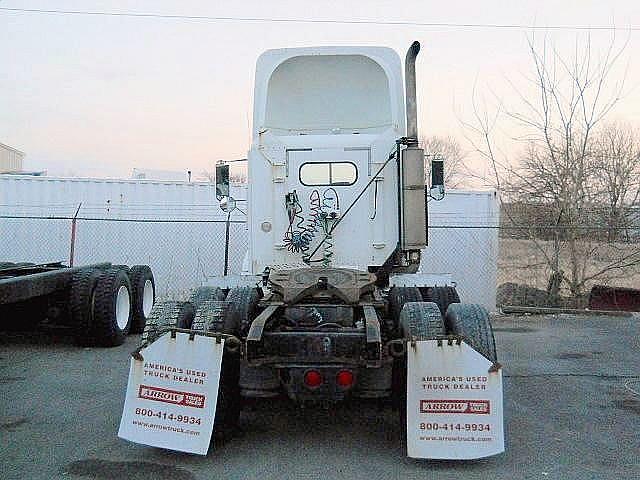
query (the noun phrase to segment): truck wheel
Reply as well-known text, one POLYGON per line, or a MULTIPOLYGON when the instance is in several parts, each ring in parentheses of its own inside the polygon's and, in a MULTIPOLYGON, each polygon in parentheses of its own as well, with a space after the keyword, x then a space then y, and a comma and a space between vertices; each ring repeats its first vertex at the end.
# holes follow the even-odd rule
POLYGON ((127 273, 121 269, 114 269, 110 268, 102 272, 97 281, 93 296, 93 320, 91 324, 90 334, 96 345, 108 347, 121 345, 125 340, 130 328, 132 315, 131 286, 127 273))
POLYGON ((420 290, 416 287, 392 287, 389 294, 389 310, 390 316, 397 330, 400 331, 399 321, 401 312, 405 303, 412 302, 422 302, 423 300, 420 290))
POLYGON ((129 277, 131 282, 133 297, 132 307, 133 311, 132 323, 130 333, 141 333, 144 329, 145 323, 151 312, 155 301, 155 283, 153 274, 151 268, 146 265, 134 265, 129 272, 129 277))
POLYGON ((497 354, 494 336, 488 313, 486 309, 480 305, 474 304, 458 304, 451 304, 446 312, 445 321, 448 333, 454 335, 459 335, 465 338, 472 347, 492 362, 497 362, 497 354))
MULTIPOLYGON (((400 317, 401 335, 408 341, 412 339, 419 340, 425 340, 436 336, 445 334, 445 325, 438 306, 431 302, 411 302, 404 305, 400 317)), ((393 405, 398 408, 403 436, 406 445, 406 430, 407 424, 406 413, 407 391, 407 359, 406 354, 402 358, 396 359, 393 366, 393 405)))
POLYGON ((144 329, 141 336, 140 345, 143 346, 150 344, 163 334, 165 329, 169 327, 175 326, 179 328, 190 328, 194 318, 195 312, 193 305, 189 302, 171 301, 162 301, 154 304, 146 321, 144 329))
POLYGON ((237 287, 231 289, 225 300, 230 304, 225 318, 224 333, 229 333, 238 336, 242 333, 247 333, 256 310, 259 298, 256 288, 250 287, 237 287))
POLYGON ((401 331, 405 339, 425 340, 438 335, 444 335, 445 331, 444 322, 438 305, 432 302, 411 302, 405 304, 400 314, 400 321, 401 331))
POLYGON ((91 336, 91 331, 93 320, 93 304, 95 288, 102 271, 94 269, 85 269, 73 274, 69 296, 69 310, 71 319, 75 332, 76 342, 82 346, 92 346, 94 342, 91 336))
MULTIPOLYGON (((241 408, 241 400, 239 383, 240 361, 239 353, 225 350, 223 354, 214 424, 214 437, 221 441, 227 440, 232 437, 237 430, 241 408)), ((210 301, 203 302, 197 311, 193 324, 193 329, 196 330, 236 335, 227 321, 229 310, 233 306, 227 301, 210 301)))
POLYGON ((433 302, 437 304, 443 316, 445 315, 449 305, 456 303, 460 303, 460 299, 455 287, 449 286, 434 286, 423 289, 423 299, 427 302, 433 302))
POLYGON ((197 311, 199 307, 204 301, 221 301, 225 300, 225 295, 223 290, 217 287, 202 286, 195 289, 190 296, 189 300, 194 306, 197 311))

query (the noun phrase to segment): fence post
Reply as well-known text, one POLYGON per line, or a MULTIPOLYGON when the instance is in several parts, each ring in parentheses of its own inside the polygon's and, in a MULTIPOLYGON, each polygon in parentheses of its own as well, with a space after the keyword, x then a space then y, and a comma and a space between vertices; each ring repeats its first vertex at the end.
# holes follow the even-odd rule
POLYGON ((72 219, 71 230, 71 242, 70 249, 69 266, 72 267, 74 266, 75 240, 76 236, 76 229, 77 217, 82 204, 82 202, 80 202, 74 215, 72 219))
POLYGON ((230 221, 231 209, 227 215, 225 235, 225 243, 224 266, 224 270, 223 275, 226 276, 228 275, 228 261, 229 247, 230 225, 230 221))

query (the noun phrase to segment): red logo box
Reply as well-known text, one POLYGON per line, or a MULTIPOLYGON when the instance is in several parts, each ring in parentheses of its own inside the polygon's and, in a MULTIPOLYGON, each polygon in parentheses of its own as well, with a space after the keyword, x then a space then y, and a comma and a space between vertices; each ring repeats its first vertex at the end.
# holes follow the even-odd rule
POLYGON ((140 385, 138 395, 139 398, 167 403, 198 408, 204 408, 205 402, 205 396, 201 394, 178 391, 143 385, 140 385))
POLYGON ((435 413, 450 414, 454 413, 463 414, 481 414, 486 415, 490 414, 490 402, 487 400, 420 400, 420 413, 435 413))

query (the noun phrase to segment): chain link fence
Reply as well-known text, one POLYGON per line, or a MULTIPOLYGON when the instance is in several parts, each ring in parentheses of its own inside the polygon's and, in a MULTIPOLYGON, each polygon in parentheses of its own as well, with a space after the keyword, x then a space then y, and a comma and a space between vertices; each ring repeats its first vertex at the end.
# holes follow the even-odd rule
POLYGON ((151 266, 156 280, 157 295, 164 298, 182 298, 190 290, 204 283, 210 277, 223 275, 227 226, 229 235, 228 273, 240 273, 248 244, 247 239, 246 222, 237 220, 226 221, 222 220, 167 220, 79 218, 66 217, 0 216, 0 261, 41 263, 60 262, 77 266, 105 262, 128 265, 143 264, 151 266))
MULTIPOLYGON (((496 305, 513 305, 581 308, 587 306, 590 291, 593 286, 640 288, 640 230, 634 223, 620 228, 619 234, 611 232, 617 228, 597 222, 575 225, 540 223, 532 215, 530 222, 524 215, 519 221, 503 221, 498 225, 430 225, 429 235, 430 245, 423 256, 421 271, 438 274, 450 273, 458 285, 462 298, 468 298, 478 291, 489 288, 496 296, 496 305)), ((68 265, 73 244, 73 259, 75 266, 108 261, 115 264, 148 264, 153 269, 157 282, 157 292, 162 297, 182 297, 191 289, 224 272, 225 244, 227 225, 229 230, 228 273, 240 273, 248 245, 247 223, 239 219, 223 220, 195 220, 119 219, 52 217, 20 215, 0 215, 0 261, 44 263, 61 261, 68 265)))
POLYGON ((437 218, 432 220, 428 230, 428 247, 422 252, 420 273, 432 274, 436 277, 432 283, 437 283, 441 281, 438 277, 449 277, 450 281, 455 282, 460 296, 466 302, 483 304, 492 311, 496 304, 496 292, 498 272, 497 267, 499 252, 498 230, 481 222, 475 222, 471 225, 441 225, 445 218, 437 218))
MULTIPOLYGON (((510 203, 502 205, 500 219, 500 254, 498 258, 498 304, 581 308, 589 306, 589 299, 592 289, 604 291, 614 288, 619 290, 640 288, 640 211, 637 206, 614 209, 599 206, 577 209, 571 212, 560 210, 549 204, 510 203)), ((605 303, 615 300, 612 293, 607 293, 609 297, 605 303)), ((636 295, 638 300, 640 307, 640 295, 636 295)))

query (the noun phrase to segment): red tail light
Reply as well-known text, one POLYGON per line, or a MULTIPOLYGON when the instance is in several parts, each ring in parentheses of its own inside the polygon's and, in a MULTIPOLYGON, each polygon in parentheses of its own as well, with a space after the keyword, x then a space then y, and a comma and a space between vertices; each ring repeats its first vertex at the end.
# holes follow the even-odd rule
POLYGON ((307 387, 315 388, 321 385, 323 381, 322 375, 317 371, 311 370, 306 372, 304 376, 304 382, 307 387))
POLYGON ((344 388, 352 386, 352 385, 354 381, 353 373, 351 371, 345 370, 341 370, 337 375, 336 379, 337 383, 339 386, 344 388))

